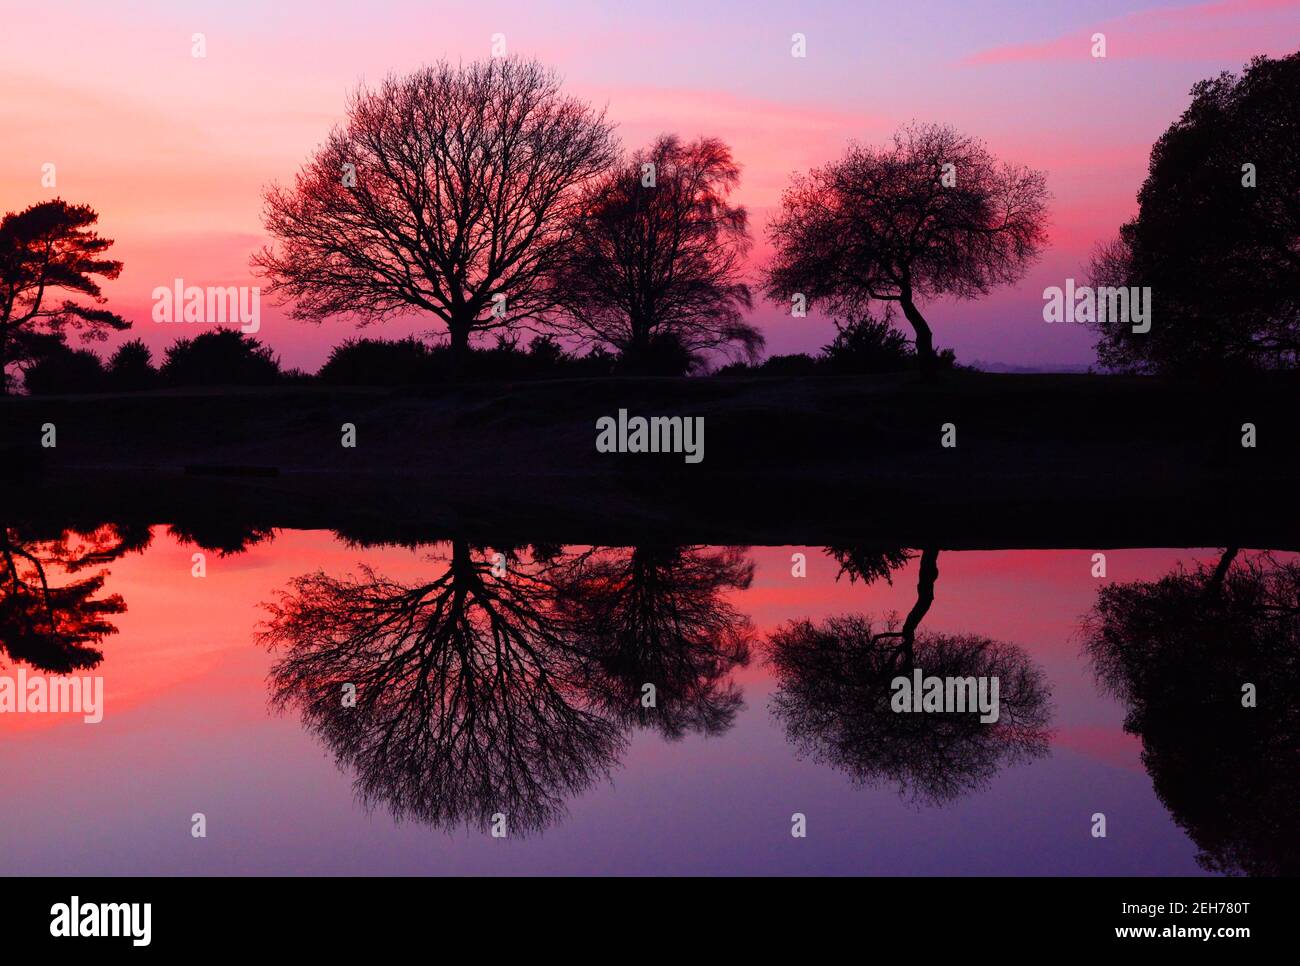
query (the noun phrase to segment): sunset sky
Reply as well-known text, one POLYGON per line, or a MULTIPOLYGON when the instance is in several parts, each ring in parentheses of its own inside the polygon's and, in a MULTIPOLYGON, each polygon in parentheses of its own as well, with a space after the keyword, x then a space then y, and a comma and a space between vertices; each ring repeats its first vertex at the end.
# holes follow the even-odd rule
MULTIPOLYGON (((126 270, 108 290, 110 306, 136 322, 134 331, 157 350, 196 327, 151 322, 151 291, 179 277, 194 285, 253 285, 247 258, 266 241, 261 228, 261 190, 270 180, 288 180, 342 115, 346 95, 358 84, 442 58, 465 61, 489 56, 491 34, 504 33, 510 53, 537 57, 560 70, 570 91, 606 107, 626 145, 636 147, 661 132, 722 137, 744 167, 739 195, 753 219, 756 266, 768 256, 762 231, 790 174, 839 156, 851 139, 877 144, 909 120, 944 122, 984 139, 996 156, 1045 169, 1051 194, 1051 246, 1023 283, 976 303, 934 305, 930 313, 939 346, 956 348, 960 360, 1038 367, 1092 362, 1091 333, 1041 319, 1042 289, 1082 275, 1088 252, 1133 213, 1151 143, 1186 106, 1190 85, 1260 54, 1279 56, 1300 48, 1300 4, 1293 0, 1235 0, 1161 6, 1125 0, 962 0, 791 2, 546 3, 335 2, 265 4, 260 0, 52 3, 6 3, 0 44, 0 210, 14 210, 54 196, 95 206, 126 270), (1089 55, 1094 32, 1107 35, 1107 58, 1089 55), (807 35, 807 57, 791 57, 791 34, 807 35), (42 164, 56 164, 57 187, 42 187, 42 164), (192 34, 205 34, 207 57, 191 56, 192 34)), ((341 321, 318 327, 293 321, 264 301, 262 333, 287 365, 314 369, 352 329, 341 321)), ((754 312, 773 352, 816 351, 833 330, 825 318, 790 319, 779 305, 760 304, 754 312)), ((430 319, 369 329, 368 334, 400 335, 432 329, 430 319)))

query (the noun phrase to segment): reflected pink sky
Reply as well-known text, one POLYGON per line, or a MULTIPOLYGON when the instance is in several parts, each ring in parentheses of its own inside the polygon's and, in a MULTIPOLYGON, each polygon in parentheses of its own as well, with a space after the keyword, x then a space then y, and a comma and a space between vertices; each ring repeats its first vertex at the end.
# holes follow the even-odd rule
MULTIPOLYGON (((960 359, 1030 366, 1090 363, 1092 338, 1081 329, 1041 321, 1041 289, 1081 275, 1088 253, 1133 212, 1150 145, 1186 105, 1191 84, 1261 54, 1282 55, 1300 47, 1300 6, 1290 0, 1236 0, 1186 5, 1146 5, 1123 0, 966 2, 676 3, 613 6, 601 3, 265 3, 228 0, 219 3, 15 4, 5 13, 0 52, 0 210, 13 210, 56 195, 95 206, 126 270, 109 290, 111 306, 136 322, 133 332, 158 349, 192 328, 154 324, 149 317, 152 290, 179 277, 194 285, 252 285, 247 257, 263 243, 259 194, 269 180, 288 180, 342 113, 346 95, 356 84, 442 57, 467 60, 488 55, 491 34, 504 32, 510 52, 539 57, 560 70, 572 91, 606 106, 624 141, 634 148, 662 131, 723 137, 744 167, 739 199, 751 208, 760 263, 766 256, 761 232, 790 174, 838 156, 850 139, 879 143, 909 119, 945 122, 985 139, 996 155, 1047 170, 1051 192, 1051 247, 1023 282, 977 303, 935 305, 931 310, 939 344, 956 348, 960 359), (1090 57, 1090 36, 1107 34, 1108 58, 1090 57), (790 57, 792 33, 806 34, 807 58, 790 57), (191 57, 191 34, 205 33, 207 57, 191 57), (56 164, 57 188, 41 187, 42 164, 56 164)), ((289 365, 314 369, 352 327, 340 321, 309 327, 264 304, 262 336, 289 365)), ((789 319, 779 307, 761 304, 754 311, 773 352, 815 351, 834 331, 823 318, 789 319)), ((388 324, 388 336, 429 330, 428 321, 388 324)))
MULTIPOLYGON (((112 562, 106 592, 121 593, 129 607, 104 645, 105 718, 93 727, 59 715, 4 716, 0 768, 9 778, 0 790, 0 872, 46 874, 446 872, 455 871, 789 871, 1194 874, 1193 848, 1157 800, 1139 758, 1140 742, 1122 731, 1122 707, 1099 692, 1080 654, 1075 629, 1103 581, 1090 577, 1092 550, 941 552, 936 600, 924 626, 935 633, 976 633, 1020 645, 1044 672, 1053 690, 1052 754, 1043 760, 1008 768, 990 786, 943 807, 914 809, 889 789, 858 788, 828 766, 798 758, 768 710, 773 683, 760 653, 739 676, 747 708, 726 735, 666 743, 650 732, 638 733, 609 780, 569 802, 569 815, 539 837, 504 845, 465 830, 449 834, 362 811, 352 799, 351 781, 293 715, 277 716, 268 709, 266 676, 272 658, 251 641, 262 603, 306 568, 341 575, 364 561, 386 576, 411 581, 442 569, 427 559, 446 547, 357 549, 324 532, 285 532, 239 556, 208 555, 208 577, 190 576, 192 552, 158 527, 150 549, 112 562), (1120 816, 1111 839, 1099 846, 1081 831, 1076 812, 1095 808, 1120 816), (786 854, 788 814, 798 808, 822 828, 803 852, 786 854), (188 818, 196 810, 207 814, 211 836, 201 843, 188 838, 188 818)), ((755 583, 732 598, 762 637, 787 620, 839 614, 905 612, 914 600, 917 561, 869 587, 835 579, 838 566, 818 548, 754 548, 755 583), (807 577, 791 576, 791 553, 807 554, 807 577)), ((1150 579, 1182 563, 1214 559, 1215 551, 1119 550, 1108 552, 1108 581, 1150 579)))

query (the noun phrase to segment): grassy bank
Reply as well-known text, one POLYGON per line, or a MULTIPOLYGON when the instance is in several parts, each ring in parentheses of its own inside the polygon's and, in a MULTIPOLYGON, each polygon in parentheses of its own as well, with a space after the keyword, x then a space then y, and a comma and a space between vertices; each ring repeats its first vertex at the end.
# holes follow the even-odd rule
POLYGON ((1008 375, 958 372, 933 386, 906 377, 804 379, 586 379, 397 390, 292 389, 176 391, 117 396, 23 398, 0 401, 0 441, 6 490, 31 512, 78 503, 121 513, 217 512, 206 504, 231 500, 281 526, 344 520, 394 529, 449 526, 471 517, 539 528, 569 520, 567 540, 582 540, 575 530, 652 532, 661 525, 709 538, 761 542, 937 531, 991 545, 1010 532, 1021 542, 1052 527, 1060 545, 1138 542, 1219 543, 1250 534, 1257 542, 1290 542, 1295 523, 1286 518, 1300 475, 1300 432, 1292 387, 1258 385, 1221 392, 1136 378, 1078 375, 1008 375), (680 454, 596 452, 596 421, 621 409, 632 415, 704 417, 704 460, 692 466, 680 454), (1242 448, 1242 423, 1254 423, 1257 447, 1242 448), (46 424, 55 426, 57 447, 40 446, 46 424), (355 426, 356 447, 342 446, 344 423, 355 426), (955 427, 955 448, 941 446, 945 423, 955 427))

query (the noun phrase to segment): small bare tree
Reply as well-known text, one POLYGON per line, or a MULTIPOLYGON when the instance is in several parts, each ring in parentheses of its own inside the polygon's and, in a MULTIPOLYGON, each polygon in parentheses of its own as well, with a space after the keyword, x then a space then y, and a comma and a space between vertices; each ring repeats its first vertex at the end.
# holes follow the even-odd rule
POLYGON ((556 284, 563 294, 565 313, 555 324, 586 343, 611 347, 629 360, 645 359, 657 339, 670 338, 687 354, 713 349, 755 358, 763 343, 762 335, 742 316, 751 306, 751 292, 742 275, 750 244, 746 210, 727 201, 739 180, 739 171, 726 144, 711 137, 684 144, 675 136, 666 135, 590 185, 556 284))
POLYGON ((557 302, 549 271, 567 240, 582 185, 611 165, 618 152, 611 126, 590 106, 562 94, 557 75, 535 62, 510 58, 453 66, 442 62, 407 76, 386 78, 376 90, 363 87, 350 99, 347 123, 335 129, 289 187, 272 185, 265 194, 265 224, 279 247, 268 247, 253 258, 254 267, 268 278, 271 293, 294 303, 293 317, 318 322, 334 314, 354 317, 361 325, 414 311, 430 313, 445 324, 455 358, 463 361, 474 332, 512 327, 543 315, 557 302))
POLYGON ((796 178, 783 197, 782 208, 768 229, 776 253, 766 275, 766 293, 772 300, 788 302, 801 293, 810 305, 820 303, 835 315, 849 317, 868 311, 872 302, 897 303, 913 329, 922 371, 934 370, 933 334, 916 302, 945 294, 970 299, 987 293, 993 286, 1017 281, 1045 243, 1047 193, 1044 173, 996 161, 980 142, 940 125, 914 125, 902 128, 885 149, 854 145, 841 159, 796 178))

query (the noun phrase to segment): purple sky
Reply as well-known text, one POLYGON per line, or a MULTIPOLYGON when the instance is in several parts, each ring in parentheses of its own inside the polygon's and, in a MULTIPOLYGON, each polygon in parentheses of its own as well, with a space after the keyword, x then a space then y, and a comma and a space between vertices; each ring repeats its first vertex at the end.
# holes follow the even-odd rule
MULTIPOLYGON (((200 286, 252 284, 247 256, 262 245, 260 190, 270 180, 288 180, 341 115, 346 95, 357 83, 443 57, 466 60, 488 56, 492 34, 504 33, 509 52, 536 56, 559 68, 573 91, 605 106, 629 147, 665 131, 722 136, 745 168, 739 197, 751 210, 761 263, 763 229, 790 174, 839 156, 850 139, 879 144, 907 120, 946 122, 983 139, 997 156, 1045 169, 1052 195, 1052 245, 1022 283, 976 303, 936 304, 929 309, 939 345, 954 347, 962 360, 1029 366, 1085 365, 1093 360, 1091 335, 1077 326, 1042 322, 1042 289, 1081 274, 1089 252, 1131 214, 1151 143, 1186 106, 1190 85, 1260 54, 1281 55, 1300 47, 1300 5, 1292 0, 1245 0, 1162 6, 1117 0, 874 2, 735 2, 616 5, 584 1, 471 4, 314 2, 268 5, 250 0, 198 3, 170 2, 29 4, 7 12, 0 44, 0 210, 12 210, 55 195, 95 205, 127 268, 109 291, 114 307, 136 321, 136 334, 158 348, 194 330, 150 321, 151 291, 179 277, 200 286), (807 57, 791 57, 791 34, 807 36, 807 57), (1089 54, 1096 31, 1107 35, 1107 58, 1089 54), (191 57, 191 36, 205 34, 207 57, 191 57), (40 183, 45 163, 56 164, 56 187, 40 183)), ((291 321, 266 305, 261 334, 289 364, 314 368, 351 329, 341 321, 318 328, 291 321)), ((817 350, 833 333, 825 318, 790 319, 785 308, 763 304, 754 313, 774 352, 817 350)), ((429 330, 429 321, 389 325, 384 335, 429 330)))

